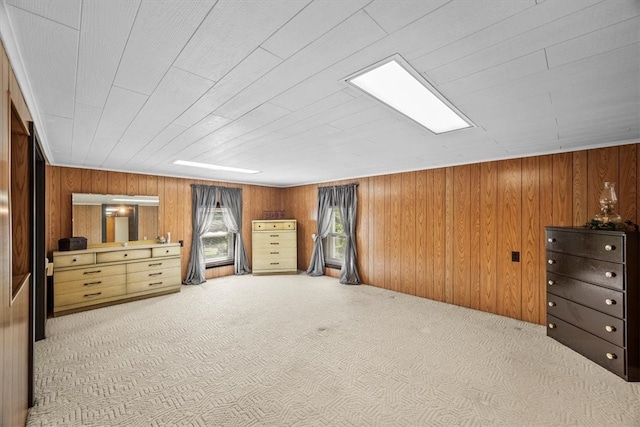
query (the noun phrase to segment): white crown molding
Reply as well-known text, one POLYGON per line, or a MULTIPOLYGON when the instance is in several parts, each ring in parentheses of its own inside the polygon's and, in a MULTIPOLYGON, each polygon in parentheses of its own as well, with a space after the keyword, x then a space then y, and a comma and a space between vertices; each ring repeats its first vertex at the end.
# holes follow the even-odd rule
POLYGON ((20 51, 17 44, 12 22, 7 11, 7 6, 4 0, 0 1, 0 38, 3 44, 17 81, 19 85, 24 99, 31 115, 36 128, 39 130, 38 134, 42 150, 46 161, 51 164, 53 157, 51 153, 44 128, 43 122, 40 116, 38 107, 33 94, 20 51))

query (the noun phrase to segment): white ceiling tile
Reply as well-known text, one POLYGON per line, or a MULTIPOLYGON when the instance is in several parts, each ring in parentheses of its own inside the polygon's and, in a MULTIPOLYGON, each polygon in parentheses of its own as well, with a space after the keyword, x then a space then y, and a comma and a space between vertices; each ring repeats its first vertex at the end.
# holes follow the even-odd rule
POLYGON ((116 141, 120 138, 146 102, 147 102, 148 96, 121 88, 113 86, 109 95, 96 133, 96 138, 103 138, 116 141))
POLYGON ((81 0, 66 0, 61 2, 53 0, 5 0, 6 4, 19 8, 39 16, 77 30, 80 28, 80 18, 81 0))
POLYGON ((72 140, 71 163, 79 164, 83 163, 91 146, 97 128, 102 114, 102 108, 95 107, 90 105, 76 103, 72 131, 72 140))
POLYGON ((174 123, 184 126, 191 126, 203 119, 250 84, 268 72, 281 62, 279 58, 263 49, 258 48, 242 61, 232 70, 221 79, 205 94, 177 119, 174 123))
POLYGON ((220 0, 185 47, 175 62, 176 66, 200 75, 217 82, 253 51, 268 37, 295 15, 306 5, 307 1, 287 1, 267 2, 220 0))
POLYGON ((76 101, 81 103, 98 107, 104 107, 119 64, 141 0, 112 0, 108 2, 91 1, 83 3, 82 16, 85 23, 80 30, 78 76, 76 85, 76 101))
POLYGON ((12 7, 10 12, 16 35, 17 41, 30 47, 21 52, 31 87, 41 95, 38 100, 40 111, 45 114, 49 114, 73 119, 75 83, 78 46, 78 31, 69 27, 27 12, 12 7), (33 30, 38 27, 38 31, 33 30))
POLYGON ((142 164, 154 164, 160 152, 168 147, 178 146, 173 142, 175 138, 187 131, 189 128, 172 124, 170 124, 148 142, 149 143, 128 159, 124 164, 124 166, 142 164))
POLYGON ((411 0, 377 0, 365 7, 365 11, 388 33, 392 33, 418 19, 436 10, 451 0, 423 0, 419 1, 411 0))
POLYGON ((53 149, 53 154, 56 162, 65 165, 70 165, 72 156, 72 136, 73 122, 71 119, 48 114, 43 114, 44 126, 43 130, 55 140, 61 142, 53 149))
POLYGON ((339 2, 332 0, 317 0, 310 3, 263 43, 262 47, 281 58, 286 59, 321 36, 370 2, 370 0, 354 0, 339 2))
POLYGON ((549 65, 549 67, 554 67, 629 45, 633 44, 637 45, 640 41, 640 17, 636 17, 627 20, 584 35, 552 46, 546 49, 549 65))
POLYGON ((213 6, 216 0, 200 0, 193 2, 163 1, 146 1, 141 4, 116 75, 115 84, 120 87, 150 95, 183 49, 185 44, 192 36, 213 6))

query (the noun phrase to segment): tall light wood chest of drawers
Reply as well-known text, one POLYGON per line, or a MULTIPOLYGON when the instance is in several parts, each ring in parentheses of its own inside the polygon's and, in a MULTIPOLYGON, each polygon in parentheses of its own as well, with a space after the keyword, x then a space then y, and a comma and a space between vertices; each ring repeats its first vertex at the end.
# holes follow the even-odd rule
POLYGON ((180 291, 181 281, 181 248, 179 244, 137 245, 133 244, 127 247, 108 246, 76 251, 53 252, 54 274, 54 316, 60 315, 137 299, 180 291))
POLYGON ((252 220, 252 270, 253 274, 297 273, 297 224, 296 220, 252 220))
POLYGON ((575 228, 546 227, 547 268, 547 335, 553 338, 628 381, 640 381, 640 342, 639 233, 575 228))

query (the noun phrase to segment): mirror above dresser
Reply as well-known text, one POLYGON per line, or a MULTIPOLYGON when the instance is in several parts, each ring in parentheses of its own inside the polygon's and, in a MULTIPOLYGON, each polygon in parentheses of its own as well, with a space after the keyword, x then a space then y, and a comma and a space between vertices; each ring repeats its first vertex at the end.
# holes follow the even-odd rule
POLYGON ((115 242, 123 242, 155 239, 158 235, 159 201, 159 196, 137 196, 102 194, 72 193, 72 226, 73 236, 79 236, 87 238, 87 245, 115 242))

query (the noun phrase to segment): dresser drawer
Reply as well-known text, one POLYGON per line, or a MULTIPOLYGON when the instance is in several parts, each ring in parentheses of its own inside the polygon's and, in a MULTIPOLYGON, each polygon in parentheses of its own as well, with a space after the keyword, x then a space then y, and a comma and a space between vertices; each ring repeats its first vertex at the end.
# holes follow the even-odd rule
POLYGON ((620 376, 625 376, 625 362, 626 354, 624 349, 572 325, 552 315, 547 315, 547 335, 572 349, 598 364, 620 376))
POLYGON ((181 263, 181 258, 167 258, 165 259, 151 259, 146 261, 140 262, 130 263, 126 265, 126 272, 131 273, 153 270, 168 268, 177 268, 178 271, 180 271, 181 263))
POLYGON ((583 231, 552 230, 546 230, 547 243, 546 244, 547 250, 572 254, 573 255, 599 259, 602 260, 620 263, 624 262, 624 255, 623 236, 619 235, 612 235, 583 231))
POLYGON ((101 263, 118 262, 130 260, 149 258, 151 257, 151 249, 133 249, 129 250, 121 250, 109 252, 101 252, 96 254, 96 262, 101 263))
POLYGON ((562 253, 547 251, 547 271, 584 281, 620 290, 624 290, 624 265, 620 264, 569 255, 562 253))
POLYGON ((126 292, 126 284, 121 284, 122 285, 104 287, 99 289, 90 289, 80 292, 76 292, 57 295, 55 300, 56 308, 63 306, 82 303, 90 303, 93 301, 100 300, 106 298, 124 295, 126 292))
POLYGON ((625 347, 624 336, 624 321, 620 319, 604 314, 592 309, 551 294, 547 294, 547 313, 555 317, 577 326, 614 344, 621 347, 625 347))
POLYGON ((55 286, 62 282, 85 280, 94 280, 97 278, 108 277, 108 276, 124 274, 126 273, 126 269, 124 265, 103 266, 97 265, 92 265, 94 266, 84 268, 61 271, 54 271, 54 278, 55 286))
POLYGON ((284 232, 266 232, 254 233, 252 241, 254 248, 287 247, 296 247, 296 232, 282 231, 284 232))
POLYGON ((128 274, 127 279, 127 283, 132 283, 144 281, 149 280, 162 279, 166 277, 179 277, 181 273, 179 269, 171 268, 164 268, 166 269, 161 269, 145 271, 141 271, 128 274))
POLYGON ((170 247, 166 247, 152 248, 152 257, 158 257, 179 256, 181 253, 181 247, 179 246, 168 246, 170 247))
POLYGON ((181 279, 179 275, 166 275, 168 276, 150 278, 132 283, 127 283, 127 293, 130 294, 148 291, 152 291, 161 289, 172 288, 179 288, 181 285, 181 279))
POLYGON ((112 275, 97 277, 88 277, 81 280, 67 281, 55 281, 54 294, 57 300, 58 296, 68 293, 79 292, 94 292, 105 287, 122 285, 126 285, 127 279, 125 274, 120 274, 116 275, 112 275))
POLYGON ((91 252, 92 253, 86 253, 71 255, 58 255, 54 257, 54 268, 60 268, 76 266, 89 265, 95 263, 95 253, 91 252))
POLYGON ((297 258, 259 258, 253 260, 253 270, 293 270, 297 269, 297 258))
POLYGON ((620 318, 625 318, 623 299, 623 293, 615 290, 595 285, 549 272, 547 272, 547 291, 550 293, 592 308, 609 315, 620 318), (608 300, 615 301, 615 304, 607 304, 608 300))
POLYGON ((267 259, 268 258, 296 258, 297 254, 297 250, 296 247, 279 247, 253 247, 253 256, 267 259))

